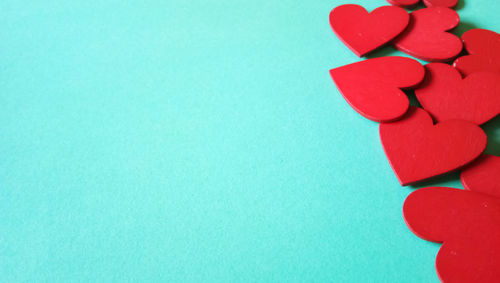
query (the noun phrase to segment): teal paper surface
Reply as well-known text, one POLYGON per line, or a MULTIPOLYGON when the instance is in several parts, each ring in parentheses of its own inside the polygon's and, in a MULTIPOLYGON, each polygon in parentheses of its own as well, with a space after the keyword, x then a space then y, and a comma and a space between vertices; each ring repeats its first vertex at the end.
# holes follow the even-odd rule
MULTIPOLYGON (((0 276, 1 282, 438 282, 433 263, 440 245, 420 240, 406 228, 401 211, 405 197, 417 187, 400 187, 380 146, 377 124, 363 118, 347 105, 329 77, 329 69, 360 60, 337 39, 329 27, 328 16, 332 8, 348 1, 236 0, 115 0, 3 0, 0 4, 0 276)), ((460 0, 458 11, 463 21, 456 34, 477 27, 500 31, 500 1, 460 0)), ((489 153, 500 155, 500 118, 484 126, 490 138, 489 153)), ((460 187, 457 172, 424 184, 460 187)), ((382 0, 357 1, 370 10, 387 3, 382 0)), ((403 55, 388 46, 374 55, 403 55)))

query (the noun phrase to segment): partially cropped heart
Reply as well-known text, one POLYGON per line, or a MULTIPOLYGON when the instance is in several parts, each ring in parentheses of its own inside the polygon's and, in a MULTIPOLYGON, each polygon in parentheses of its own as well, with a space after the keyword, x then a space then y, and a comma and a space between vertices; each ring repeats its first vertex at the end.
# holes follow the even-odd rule
POLYGON ((409 106, 409 102, 408 98, 401 88, 410 88, 415 86, 421 82, 425 73, 423 66, 415 60, 409 58, 396 56, 394 57, 383 57, 366 60, 330 70, 331 77, 347 102, 360 114, 369 119, 380 122, 387 121, 393 121, 398 119, 405 114, 409 106))
POLYGON ((461 173, 461 179, 464 189, 479 192, 500 198, 500 157, 491 155, 487 155, 485 154, 465 168, 461 173))
POLYGON ((449 61, 456 57, 461 52, 463 47, 462 42, 458 37, 448 32, 459 24, 460 20, 459 15, 452 9, 441 7, 427 8, 414 11, 410 15, 410 23, 405 31, 394 40, 394 44, 397 49, 419 59, 430 61, 442 62, 449 61))
POLYGON ((484 71, 495 72, 500 73, 500 34, 488 30, 480 29, 474 29, 466 32, 462 37, 465 48, 470 55, 460 57, 455 60, 454 65, 462 74, 467 75, 477 72, 484 71))
POLYGON ((403 186, 430 178, 462 167, 477 158, 485 149, 487 142, 487 136, 480 127, 470 122, 459 120, 450 120, 434 125, 431 117, 425 110, 412 106, 403 119, 392 123, 381 123, 379 129, 382 145, 390 163, 399 181, 403 186))
POLYGON ((403 210, 405 222, 412 232, 421 238, 426 240, 443 244, 437 256, 435 266, 441 282, 467 283, 474 282, 488 283, 499 282, 500 272, 500 199, 480 193, 450 188, 431 187, 417 190, 410 194, 404 203, 403 210))
MULTIPOLYGON (((424 4, 428 7, 447 7, 451 8, 457 5, 458 1, 459 0, 423 0, 424 4)), ((390 4, 403 7, 408 7, 416 5, 420 0, 387 0, 390 4)))
POLYGON ((427 71, 423 82, 415 92, 418 99, 422 106, 426 110, 438 121, 444 121, 452 119, 460 119, 470 121, 478 124, 482 124, 500 114, 500 74, 482 72, 478 73, 474 73, 464 79, 456 69, 449 65, 441 63, 432 63, 425 66, 427 71))
POLYGON ((402 32, 407 26, 409 22, 409 14, 403 9, 398 7, 388 6, 380 7, 369 13, 362 6, 350 4, 346 4, 335 8, 330 14, 330 23, 333 30, 343 43, 357 55, 360 57, 380 47, 389 42, 402 32))

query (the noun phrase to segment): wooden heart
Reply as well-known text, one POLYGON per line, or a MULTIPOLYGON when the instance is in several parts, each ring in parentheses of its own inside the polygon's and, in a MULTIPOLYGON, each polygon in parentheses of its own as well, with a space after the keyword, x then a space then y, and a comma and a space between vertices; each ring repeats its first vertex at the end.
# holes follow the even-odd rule
POLYGON ((362 6, 350 4, 335 7, 330 14, 330 23, 332 28, 335 33, 344 44, 358 56, 361 57, 391 41, 405 29, 409 22, 409 14, 402 8, 391 6, 386 6, 380 7, 369 13, 362 6))
POLYGON ((498 282, 500 274, 500 199, 480 193, 450 188, 431 187, 417 190, 410 194, 404 203, 403 210, 405 222, 412 232, 423 239, 434 242, 443 243, 436 258, 436 269, 441 282, 469 283, 474 282, 489 283, 498 282))
POLYGON ((417 98, 425 110, 429 112, 436 121, 444 121, 454 119, 460 119, 470 121, 477 124, 482 124, 500 114, 500 74, 482 72, 473 74, 463 79, 459 72, 451 66, 443 63, 431 63, 425 66, 427 71, 423 82, 415 92, 417 98))
POLYGON ((409 99, 401 89, 413 87, 422 81, 425 71, 422 65, 415 60, 404 57, 381 57, 355 63, 334 69, 330 71, 331 76, 337 87, 345 99, 358 113, 367 118, 376 121, 393 121, 398 119, 405 114, 409 106, 409 99))
POLYGON ((474 29, 466 32, 462 37, 465 49, 467 50, 470 55, 463 56, 456 59, 453 66, 458 69, 462 74, 467 75, 477 72, 486 71, 500 73, 500 34, 488 30, 480 29, 474 29))
POLYGON ((425 110, 415 107, 411 107, 407 114, 400 121, 389 123, 381 123, 379 129, 382 145, 389 161, 399 181, 403 186, 433 177, 460 168, 477 158, 485 149, 487 142, 487 136, 480 127, 470 122, 459 120, 450 120, 434 125, 431 117, 425 110))
POLYGON ((461 173, 461 180, 465 189, 486 194, 500 198, 500 157, 491 155, 484 154, 479 158, 464 169, 461 173))
POLYGON ((448 32, 459 24, 460 20, 459 15, 452 9, 441 7, 426 8, 415 11, 410 14, 410 23, 405 31, 394 40, 394 44, 397 49, 419 59, 430 61, 442 62, 449 61, 456 57, 461 52, 463 47, 462 42, 458 37, 448 32))

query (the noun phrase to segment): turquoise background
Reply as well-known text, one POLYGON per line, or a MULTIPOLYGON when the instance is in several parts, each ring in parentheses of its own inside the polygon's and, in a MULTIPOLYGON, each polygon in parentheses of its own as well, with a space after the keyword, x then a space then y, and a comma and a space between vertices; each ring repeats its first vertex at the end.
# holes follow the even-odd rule
MULTIPOLYGON (((420 240, 406 228, 400 211, 405 198, 415 187, 401 188, 380 147, 377 124, 361 117, 346 104, 328 75, 329 69, 360 60, 335 37, 328 24, 329 10, 348 1, 236 0, 66 0, 2 0, 0 4, 0 277, 3 282, 438 282, 433 265, 439 245, 420 240)), ((464 22, 457 35, 475 26, 500 31, 499 1, 461 0, 458 10, 464 22)), ((500 118, 484 126, 490 138, 489 152, 500 154, 500 118)), ((422 184, 459 186, 456 173, 422 184)), ((371 10, 386 3, 382 0, 356 1, 371 10)), ((374 55, 402 55, 391 48, 385 48, 374 55)))

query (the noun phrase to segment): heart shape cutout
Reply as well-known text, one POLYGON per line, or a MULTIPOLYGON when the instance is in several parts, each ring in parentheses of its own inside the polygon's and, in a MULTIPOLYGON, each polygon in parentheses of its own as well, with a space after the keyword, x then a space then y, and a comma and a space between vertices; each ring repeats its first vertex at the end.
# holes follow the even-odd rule
POLYGON ((476 282, 489 283, 498 282, 500 274, 500 199, 480 193, 451 188, 430 187, 417 190, 410 194, 405 201, 403 208, 404 219, 407 225, 414 234, 423 239, 434 242, 443 243, 436 258, 436 269, 441 282, 450 282, 465 283, 476 282))
POLYGON ((410 55, 417 58, 428 61, 443 62, 449 61, 456 57, 462 51, 463 45, 461 40, 456 36, 448 32, 459 24, 460 20, 459 15, 452 9, 441 7, 426 8, 415 11, 410 14, 410 23, 405 31, 394 40, 394 44, 397 49, 410 55))
POLYGON ((438 122, 454 119, 460 119, 470 121, 479 125, 486 122, 500 114, 500 74, 480 72, 472 74, 464 79, 456 69, 449 65, 442 63, 430 63, 425 66, 427 71, 424 79, 415 93, 423 108, 429 112, 438 122))
POLYGON ((347 102, 361 115, 371 120, 379 122, 393 121, 398 119, 405 114, 409 106, 409 101, 407 96, 401 89, 414 87, 422 81, 425 71, 422 65, 415 60, 409 58, 393 56, 395 57, 383 57, 371 59, 336 68, 330 71, 331 76, 337 87, 347 102))
MULTIPOLYGON (((446 7, 451 8, 457 5, 458 1, 459 0, 423 0, 424 4, 428 7, 446 7)), ((421 0, 387 0, 390 4, 402 7, 409 7, 414 6, 421 0)))
POLYGON ((495 32, 483 29, 472 29, 463 34, 462 39, 464 43, 464 46, 470 55, 460 57, 455 60, 454 65, 462 74, 469 75, 476 72, 480 72, 484 71, 500 73, 500 34, 495 32))
POLYGON ((497 156, 485 154, 479 158, 464 169, 461 173, 461 181, 465 189, 493 196, 500 198, 500 157, 497 156))
POLYGON ((376 9, 369 13, 362 6, 349 4, 336 7, 330 14, 330 23, 332 28, 335 33, 344 44, 358 56, 361 57, 370 52, 375 50, 394 39, 398 35, 408 26, 409 20, 409 14, 402 8, 391 6, 384 6, 376 9))
POLYGON ((470 122, 459 120, 449 120, 434 125, 431 116, 423 109, 412 106, 403 119, 396 122, 380 124, 379 131, 382 144, 387 157, 400 183, 404 186, 449 172, 464 166, 478 157, 485 149, 487 142, 487 136, 480 127, 470 122))
POLYGON ((405 10, 398 7, 388 6, 380 7, 369 13, 362 6, 351 4, 336 7, 330 14, 330 24, 333 30, 340 40, 353 52, 360 57, 380 47, 394 39, 398 35, 407 27, 410 20, 410 16, 405 10))

